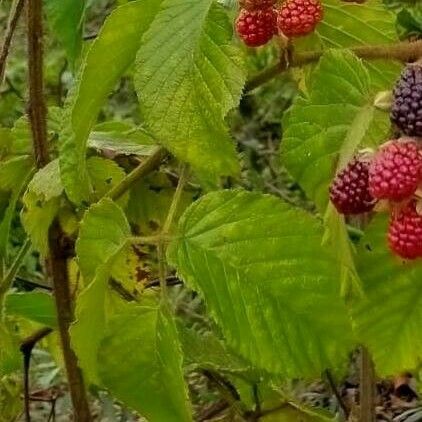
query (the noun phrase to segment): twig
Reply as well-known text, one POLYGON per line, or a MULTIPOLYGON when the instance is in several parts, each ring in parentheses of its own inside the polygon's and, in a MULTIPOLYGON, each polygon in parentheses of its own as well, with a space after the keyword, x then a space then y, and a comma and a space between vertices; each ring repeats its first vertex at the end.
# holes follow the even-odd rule
POLYGON ((261 414, 261 404, 259 394, 258 384, 254 383, 252 387, 252 391, 255 405, 255 407, 254 411, 259 414, 261 414))
POLYGON ((0 51, 0 85, 3 83, 4 79, 5 72, 7 60, 11 44, 17 25, 18 21, 23 10, 24 4, 24 0, 14 0, 11 9, 2 45, 0 51))
POLYGON ((376 417, 375 408, 375 376, 373 363, 369 353, 365 347, 361 347, 360 362, 360 421, 371 422, 375 422, 376 417))
POLYGON ((52 328, 46 327, 39 330, 27 338, 23 340, 21 344, 20 349, 23 355, 24 377, 24 406, 25 418, 26 422, 31 422, 30 409, 30 393, 29 376, 30 362, 33 349, 37 343, 52 332, 52 328))
POLYGON ((349 410, 343 400, 338 390, 334 379, 329 369, 328 371, 328 368, 325 372, 326 377, 331 390, 335 397, 339 405, 343 411, 345 417, 346 417, 347 420, 349 416, 349 410))
MULTIPOLYGON (((422 56, 422 40, 412 42, 400 42, 395 44, 374 46, 361 46, 349 49, 360 58, 364 59, 373 60, 379 59, 394 60, 405 62, 413 61, 422 56)), ((298 67, 318 61, 324 53, 323 51, 318 51, 314 52, 308 52, 293 54, 290 62, 287 62, 284 57, 278 63, 259 73, 247 82, 245 89, 246 92, 251 91, 264 84, 292 67, 298 67)))
POLYGON ((166 150, 161 147, 157 147, 154 152, 137 167, 131 172, 118 184, 107 193, 107 196, 114 200, 118 199, 122 196, 140 179, 151 172, 153 170, 158 167, 161 162, 167 154, 166 150))
MULTIPOLYGON (((56 219, 51 226, 48 233, 49 255, 47 262, 50 274, 53 280, 54 294, 64 362, 66 369, 75 422, 87 422, 92 421, 84 382, 77 358, 71 346, 69 330, 70 326, 73 321, 73 300, 69 281, 67 261, 68 253, 62 230, 56 219)), ((27 13, 28 35, 29 98, 29 104, 28 111, 32 132, 35 160, 38 168, 45 166, 49 160, 46 123, 47 115, 43 87, 43 16, 42 12, 43 0, 32 0, 28 2, 27 13)))

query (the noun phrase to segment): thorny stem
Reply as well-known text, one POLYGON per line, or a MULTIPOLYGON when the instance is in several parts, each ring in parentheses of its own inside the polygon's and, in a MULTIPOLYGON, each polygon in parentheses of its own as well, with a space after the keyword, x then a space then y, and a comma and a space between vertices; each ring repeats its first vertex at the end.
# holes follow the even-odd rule
POLYGON ((3 83, 4 79, 7 60, 11 44, 17 25, 19 19, 22 13, 24 6, 24 0, 14 0, 11 9, 8 21, 7 26, 1 47, 0 52, 0 85, 3 83))
MULTIPOLYGON (((422 56, 422 40, 412 42, 400 42, 395 44, 374 46, 361 46, 349 49, 360 58, 364 59, 373 60, 379 59, 394 60, 404 62, 408 62, 416 60, 422 56)), ((288 62, 283 55, 280 62, 259 73, 250 80, 249 80, 244 91, 249 92, 266 83, 282 73, 293 67, 298 67, 318 61, 324 53, 323 51, 317 51, 313 52, 306 52, 293 54, 288 62)))
MULTIPOLYGON (((53 281, 55 302, 57 311, 58 325, 62 346, 63 355, 73 407, 74 417, 75 422, 88 422, 92 420, 90 413, 86 391, 81 371, 78 365, 77 357, 71 347, 69 329, 73 319, 73 300, 70 289, 67 264, 68 252, 65 245, 63 233, 59 223, 55 219, 48 232, 49 250, 49 255, 47 262, 50 275, 53 281)), ((30 0, 27 9, 28 42, 29 94, 29 103, 28 112, 32 132, 35 160, 38 169, 44 167, 49 161, 47 138, 47 112, 44 95, 43 76, 43 29, 42 12, 43 0, 30 0)))

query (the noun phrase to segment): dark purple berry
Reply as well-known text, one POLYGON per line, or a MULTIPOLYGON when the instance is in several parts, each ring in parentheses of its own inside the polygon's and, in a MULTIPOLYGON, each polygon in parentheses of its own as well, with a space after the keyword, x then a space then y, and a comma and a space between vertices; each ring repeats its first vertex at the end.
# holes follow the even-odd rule
POLYGON ((394 99, 391 112, 391 121, 405 134, 411 136, 422 137, 422 66, 417 64, 410 64, 403 71, 400 78, 396 84, 394 90, 394 99))

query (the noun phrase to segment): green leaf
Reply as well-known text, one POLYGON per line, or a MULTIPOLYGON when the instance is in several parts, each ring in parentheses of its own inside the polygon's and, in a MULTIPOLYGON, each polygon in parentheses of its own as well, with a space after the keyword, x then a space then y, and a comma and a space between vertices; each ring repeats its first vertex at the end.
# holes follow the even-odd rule
POLYGON ((78 357, 80 366, 83 370, 88 380, 98 383, 98 363, 96 355, 106 324, 106 312, 107 288, 113 261, 125 247, 130 235, 130 228, 123 212, 119 206, 109 199, 105 198, 90 208, 85 215, 81 223, 79 237, 76 244, 76 249, 79 265, 86 287, 77 297, 75 314, 76 321, 71 328, 71 338, 73 347, 78 357))
MULTIPOLYGON (((317 27, 315 32, 310 36, 295 42, 297 49, 314 50, 325 50, 329 48, 347 48, 361 46, 390 44, 398 41, 395 24, 396 17, 382 5, 382 0, 369 0, 362 4, 333 0, 323 0, 324 10, 324 19, 317 27)), ((390 89, 402 66, 386 60, 364 61, 371 77, 371 85, 378 90, 390 89)))
POLYGON ((52 296, 49 294, 38 292, 29 292, 27 293, 10 293, 6 295, 5 304, 5 313, 8 315, 13 315, 20 316, 50 327, 56 327, 57 323, 55 305, 52 296))
POLYGON ((82 44, 82 37, 85 9, 85 0, 45 0, 46 11, 49 22, 57 37, 63 45, 66 51, 68 57, 73 64, 77 58, 78 58, 82 44))
POLYGON ((109 259, 117 253, 129 238, 130 234, 130 228, 122 209, 110 199, 104 198, 99 203, 92 205, 85 215, 81 223, 79 235, 76 245, 76 250, 80 269, 86 282, 90 282, 94 278, 99 267, 107 263, 109 259))
POLYGON ((229 351, 223 342, 212 332, 200 332, 193 328, 188 328, 181 324, 178 326, 179 334, 183 349, 185 362, 196 368, 205 369, 212 369, 220 372, 237 373, 251 373, 252 369, 249 363, 245 361, 240 357, 229 351))
POLYGON ((32 159, 27 156, 18 156, 5 161, 0 162, 0 190, 9 191, 15 190, 16 186, 22 184, 26 177, 32 166, 32 159))
POLYGON ((0 325, 0 337, 1 341, 0 354, 0 381, 3 376, 11 373, 20 369, 21 367, 21 356, 19 352, 19 348, 17 340, 13 335, 11 331, 7 325, 2 322, 0 325))
POLYGON ((224 191, 207 195, 189 207, 180 221, 178 237, 171 242, 168 254, 170 261, 190 287, 202 294, 213 316, 222 328, 225 337, 235 352, 250 360, 258 368, 292 377, 312 376, 320 373, 323 369, 339 365, 345 358, 352 342, 350 323, 346 310, 339 296, 339 264, 330 250, 322 245, 323 226, 313 216, 291 207, 274 197, 239 191, 224 191))
POLYGON ((403 261, 395 256, 388 250, 386 237, 387 227, 387 218, 379 215, 371 224, 365 236, 361 241, 357 264, 358 270, 362 280, 366 297, 356 303, 353 312, 353 317, 359 338, 368 346, 380 375, 394 375, 403 371, 413 369, 419 365, 422 358, 422 334, 420 328, 422 321, 422 260, 410 261, 403 261))
POLYGON ((133 62, 143 34, 150 24, 160 5, 160 0, 139 0, 127 4, 114 10, 105 23, 98 37, 92 44, 83 63, 80 75, 67 103, 63 128, 60 137, 60 166, 62 179, 68 198, 77 203, 90 200, 90 188, 86 165, 86 152, 88 137, 96 121, 99 112, 108 95, 112 90, 119 79, 133 62))
POLYGON ((48 252, 48 231, 52 223, 58 212, 61 201, 60 197, 63 191, 63 187, 60 178, 58 160, 54 160, 36 173, 30 183, 23 197, 23 202, 24 206, 21 213, 21 222, 26 232, 30 238, 34 248, 41 253, 41 255, 46 256, 48 252))
POLYGON ((309 96, 297 98, 284 121, 285 130, 282 147, 282 159, 287 168, 302 187, 310 198, 315 201, 320 211, 324 214, 328 201, 328 187, 336 171, 336 167, 343 168, 359 148, 375 146, 384 141, 389 133, 390 124, 388 114, 375 109, 373 102, 375 93, 371 90, 369 74, 360 60, 350 53, 331 50, 325 54, 312 75, 309 96))
POLYGON ((214 180, 223 175, 237 175, 239 168, 234 146, 224 121, 227 112, 238 104, 245 78, 241 53, 232 43, 232 25, 222 7, 211 0, 163 0, 161 11, 145 35, 137 57, 135 81, 141 108, 141 112, 149 130, 160 142, 181 160, 187 162, 207 180, 214 180))
POLYGON ((127 310, 115 315, 110 321, 99 351, 98 359, 101 363, 100 372, 102 383, 116 398, 139 412, 151 422, 172 421, 177 422, 192 421, 186 388, 184 384, 182 368, 182 356, 177 336, 177 332, 174 320, 167 310, 163 309, 127 305, 127 310))
POLYGON ((92 148, 110 153, 125 155, 132 155, 149 156, 154 151, 155 145, 154 139, 141 127, 134 127, 131 125, 120 122, 105 122, 95 127, 95 131, 91 133, 88 142, 88 146, 92 148))

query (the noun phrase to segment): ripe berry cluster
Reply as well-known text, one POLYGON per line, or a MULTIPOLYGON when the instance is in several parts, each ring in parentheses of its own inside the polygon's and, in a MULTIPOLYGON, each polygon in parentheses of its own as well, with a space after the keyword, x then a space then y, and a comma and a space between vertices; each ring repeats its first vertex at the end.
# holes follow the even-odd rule
POLYGON ((397 255, 406 259, 422 258, 422 138, 422 101, 422 66, 413 64, 406 67, 395 87, 393 103, 391 114, 391 120, 403 134, 401 138, 389 141, 382 145, 375 154, 371 156, 367 154, 359 154, 343 169, 337 174, 330 188, 330 199, 340 213, 347 215, 359 214, 371 211, 375 208, 376 204, 383 201, 388 207, 391 213, 390 224, 388 232, 388 242, 391 250, 397 255))
POLYGON ((323 19, 323 9, 320 0, 286 0, 278 7, 276 7, 277 0, 240 0, 240 4, 241 8, 236 23, 236 29, 238 34, 245 44, 251 47, 256 47, 264 45, 270 41, 274 36, 280 33, 287 37, 297 37, 306 35, 314 31, 316 26, 323 19))

